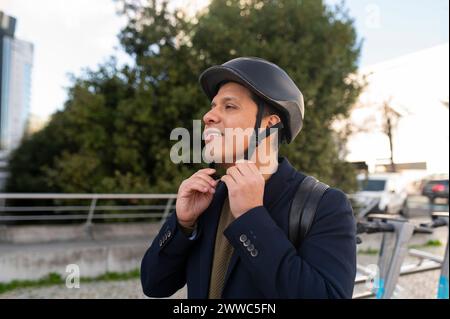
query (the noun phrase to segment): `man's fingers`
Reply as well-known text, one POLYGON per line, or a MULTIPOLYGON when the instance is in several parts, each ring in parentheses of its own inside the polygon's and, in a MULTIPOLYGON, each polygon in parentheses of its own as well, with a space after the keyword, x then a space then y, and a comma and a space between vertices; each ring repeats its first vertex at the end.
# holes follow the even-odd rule
POLYGON ((257 164, 252 163, 248 163, 248 166, 255 174, 260 175, 261 175, 261 173, 257 166, 255 165, 257 164))
POLYGON ((204 173, 197 173, 194 178, 199 178, 205 181, 211 185, 212 187, 216 187, 217 183, 213 178, 208 175, 207 175, 204 173))
POLYGON ((221 178, 221 179, 226 185, 229 190, 235 186, 236 184, 235 180, 229 175, 223 175, 221 178))
POLYGON ((186 188, 187 194, 190 194, 194 192, 207 193, 209 189, 199 184, 193 183, 189 185, 187 185, 187 190, 186 188))
POLYGON ((216 172, 216 170, 212 168, 204 168, 206 169, 201 169, 199 170, 195 173, 192 175, 198 175, 196 174, 202 173, 207 175, 211 175, 216 172))
POLYGON ((239 163, 235 166, 243 176, 246 176, 255 174, 253 170, 251 169, 249 164, 247 163, 239 163))
POLYGON ((199 178, 198 178, 190 181, 187 186, 189 190, 192 189, 194 189, 201 192, 208 192, 208 191, 212 193, 215 192, 214 188, 207 182, 199 178))
POLYGON ((243 176, 239 170, 234 166, 227 169, 227 175, 231 176, 237 184, 239 181, 243 176))
POLYGON ((239 159, 235 162, 236 164, 243 163, 254 163, 252 164, 256 163, 252 160, 240 159, 239 159))

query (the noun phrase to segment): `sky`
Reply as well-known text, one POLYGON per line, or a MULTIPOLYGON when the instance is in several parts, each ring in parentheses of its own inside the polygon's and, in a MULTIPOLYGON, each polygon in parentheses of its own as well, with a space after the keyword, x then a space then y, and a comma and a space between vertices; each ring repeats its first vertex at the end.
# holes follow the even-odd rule
MULTIPOLYGON (((0 0, 0 11, 17 18, 16 37, 34 43, 34 60, 32 84, 31 113, 43 118, 62 108, 67 96, 67 87, 71 84, 68 74, 78 75, 86 68, 94 68, 112 55, 118 58, 119 63, 132 63, 128 56, 121 51, 117 35, 126 22, 124 18, 117 15, 117 4, 111 0, 0 0)), ((449 36, 449 0, 346 0, 345 5, 349 11, 349 15, 355 19, 355 25, 359 38, 364 40, 359 65, 363 67, 448 42, 449 36)), ((191 13, 207 5, 208 0, 173 0, 170 6, 187 8, 191 13)), ((330 6, 341 2, 337 0, 325 0, 330 6)))

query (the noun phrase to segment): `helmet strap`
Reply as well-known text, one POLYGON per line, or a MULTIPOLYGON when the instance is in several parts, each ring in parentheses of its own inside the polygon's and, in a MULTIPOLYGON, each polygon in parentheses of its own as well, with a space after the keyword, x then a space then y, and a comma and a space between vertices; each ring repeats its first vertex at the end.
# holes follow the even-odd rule
POLYGON ((255 145, 249 145, 249 147, 245 150, 244 155, 244 159, 247 160, 253 155, 252 152, 256 149, 263 140, 273 133, 276 132, 280 133, 280 130, 284 127, 282 123, 279 122, 265 129, 265 133, 264 131, 261 135, 260 131, 262 119, 264 112, 264 104, 261 100, 257 105, 258 108, 256 117, 256 121, 253 134, 249 142, 255 145))
MULTIPOLYGON (((275 132, 278 132, 280 135, 280 130, 284 127, 281 121, 267 128, 261 134, 260 132, 262 119, 264 112, 264 104, 261 100, 257 105, 258 108, 256 117, 256 121, 253 134, 249 142, 255 145, 250 145, 244 152, 244 159, 249 160, 253 154, 249 152, 249 148, 253 152, 259 145, 264 139, 275 132)), ((209 168, 217 169, 217 166, 214 161, 208 164, 209 168)), ((218 179, 220 178, 216 173, 213 176, 214 179, 218 179)), ((279 137, 279 141, 281 140, 279 137)))

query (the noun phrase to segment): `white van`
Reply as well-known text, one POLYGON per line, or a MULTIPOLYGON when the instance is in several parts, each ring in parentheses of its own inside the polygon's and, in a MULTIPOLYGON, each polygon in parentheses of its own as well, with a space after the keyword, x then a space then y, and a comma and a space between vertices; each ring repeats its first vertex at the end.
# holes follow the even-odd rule
POLYGON ((367 177, 364 175, 358 175, 359 191, 354 195, 355 199, 361 204, 369 205, 374 207, 369 212, 396 214, 401 214, 402 210, 407 198, 406 184, 405 181, 399 173, 376 173, 375 174, 371 174, 367 177))

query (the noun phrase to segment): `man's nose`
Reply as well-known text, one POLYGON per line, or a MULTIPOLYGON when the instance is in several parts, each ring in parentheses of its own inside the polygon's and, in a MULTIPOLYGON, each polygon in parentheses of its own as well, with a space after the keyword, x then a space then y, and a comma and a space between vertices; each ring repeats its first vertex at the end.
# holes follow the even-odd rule
POLYGON ((203 117, 204 124, 207 125, 212 124, 216 124, 220 122, 220 115, 214 110, 216 109, 212 109, 206 113, 203 117))

